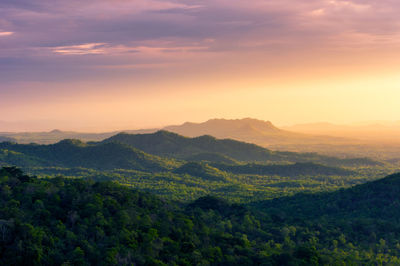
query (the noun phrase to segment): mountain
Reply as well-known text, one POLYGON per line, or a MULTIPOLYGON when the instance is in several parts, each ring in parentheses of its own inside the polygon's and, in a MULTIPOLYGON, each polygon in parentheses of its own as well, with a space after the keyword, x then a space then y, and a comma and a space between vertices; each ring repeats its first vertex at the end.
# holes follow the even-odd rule
POLYGON ((115 142, 129 145, 150 154, 188 160, 194 156, 204 154, 217 154, 214 156, 225 156, 231 159, 244 162, 260 162, 264 163, 271 162, 312 162, 335 166, 341 166, 380 165, 381 163, 366 158, 346 159, 341 159, 333 157, 320 155, 313 153, 301 153, 272 151, 254 144, 247 143, 229 139, 217 139, 211 136, 203 136, 192 138, 182 136, 175 133, 164 131, 160 131, 150 134, 132 134, 120 133, 103 141, 102 143, 108 143, 115 142))
POLYGON ((127 169, 132 169, 150 172, 165 171, 173 165, 172 161, 147 154, 132 147, 118 143, 106 143, 97 145, 87 144, 78 140, 64 140, 58 143, 49 145, 27 144, 0 143, 0 151, 4 152, 0 155, 0 162, 27 167, 39 166, 78 167, 91 168, 100 170, 127 169))
POLYGON ((207 121, 203 123, 195 123, 187 122, 179 126, 169 126, 164 128, 164 130, 177 133, 184 136, 195 137, 205 135, 211 135, 217 138, 231 138, 235 136, 240 137, 248 137, 260 134, 271 135, 271 136, 285 133, 289 133, 281 130, 276 127, 269 121, 265 121, 248 118, 243 119, 230 120, 224 119, 212 119, 207 121))
POLYGON ((225 119, 212 119, 202 123, 189 123, 189 122, 176 126, 169 126, 162 129, 185 136, 192 137, 196 137, 204 135, 209 135, 223 139, 227 138, 252 143, 265 147, 273 145, 292 144, 307 144, 330 143, 348 143, 353 140, 343 138, 324 136, 313 136, 305 134, 293 132, 277 128, 270 121, 266 121, 249 118, 242 119, 229 120, 225 119))

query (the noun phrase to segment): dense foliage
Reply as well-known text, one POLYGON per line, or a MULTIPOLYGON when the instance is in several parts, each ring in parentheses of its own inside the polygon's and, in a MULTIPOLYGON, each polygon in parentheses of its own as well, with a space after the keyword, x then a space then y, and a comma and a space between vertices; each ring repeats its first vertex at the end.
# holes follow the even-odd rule
POLYGON ((394 171, 387 165, 366 158, 342 159, 318 155, 271 151, 254 145, 231 140, 218 140, 209 136, 186 138, 169 132, 161 131, 156 133, 139 135, 119 134, 101 143, 85 143, 78 140, 65 140, 51 145, 0 143, 0 166, 8 166, 0 169, 0 265, 239 265, 289 265, 400 264, 400 226, 400 176, 396 175, 371 183, 356 186, 394 171), (10 165, 16 165, 37 177, 33 177, 10 165))
POLYGON ((111 180, 143 190, 152 192, 175 200, 188 201, 210 194, 226 198, 234 202, 244 202, 257 201, 293 194, 297 192, 312 192, 332 190, 366 182, 393 172, 388 166, 346 167, 350 161, 356 165, 368 163, 368 159, 340 159, 311 154, 273 152, 257 146, 231 140, 217 140, 211 137, 187 138, 168 132, 163 131, 152 134, 133 135, 121 134, 101 143, 87 143, 77 140, 64 140, 58 143, 49 145, 0 143, 0 166, 19 166, 27 173, 44 177, 61 175, 76 178, 90 178, 94 180, 111 180), (146 153, 131 145, 132 138, 138 146, 157 154, 161 152, 165 157, 146 153), (328 160, 329 166, 315 163, 322 160, 328 160), (179 159, 184 153, 191 161, 179 159), (234 156, 245 161, 235 160, 227 155, 234 156), (295 163, 289 161, 297 159, 301 162, 295 163), (340 166, 332 166, 338 163, 344 163, 340 166), (260 162, 252 162, 259 157, 260 162), (116 141, 120 138, 127 141, 116 141))
POLYGON ((328 176, 346 176, 350 175, 355 174, 353 171, 347 170, 337 167, 330 167, 318 164, 312 163, 300 163, 281 165, 274 165, 250 164, 240 165, 238 164, 234 165, 230 164, 212 163, 212 166, 224 171, 230 172, 236 174, 245 174, 266 175, 295 176, 308 175, 313 176, 322 174, 328 176))
POLYGON ((6 162, 10 164, 27 167, 38 166, 82 167, 103 170, 109 170, 121 168, 124 169, 133 169, 151 172, 164 171, 169 169, 175 164, 173 160, 162 158, 147 154, 130 146, 118 143, 108 143, 96 145, 92 144, 87 144, 78 140, 64 140, 58 143, 49 145, 28 144, 0 143, 0 161, 6 162))
POLYGON ((234 204, 212 197, 203 197, 187 205, 172 202, 110 182, 95 182, 86 180, 57 178, 41 179, 25 175, 17 168, 2 168, 0 172, 0 265, 7 265, 174 265, 311 265, 378 264, 399 264, 398 220, 400 216, 397 206, 400 199, 400 176, 392 176, 381 181, 338 192, 315 195, 303 195, 260 203, 250 207, 234 204), (346 217, 347 223, 340 217, 346 217))

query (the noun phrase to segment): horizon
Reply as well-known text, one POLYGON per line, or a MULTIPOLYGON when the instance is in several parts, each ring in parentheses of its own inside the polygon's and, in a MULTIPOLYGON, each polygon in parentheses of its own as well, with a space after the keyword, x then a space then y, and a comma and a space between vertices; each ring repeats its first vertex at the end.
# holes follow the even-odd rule
POLYGON ((95 6, 90 0, 59 2, 55 6, 50 0, 16 1, 5 0, 0 3, 0 121, 32 121, 28 129, 40 129, 61 128, 68 130, 100 131, 123 128, 145 128, 191 121, 200 122, 212 117, 255 117, 285 125, 323 121, 342 124, 370 120, 399 120, 400 76, 398 72, 400 53, 399 4, 387 1, 334 0, 330 1, 254 1, 250 4, 242 0, 231 2, 221 1, 139 0, 97 1, 95 6))
POLYGON ((53 131, 84 133, 91 133, 95 134, 100 133, 107 133, 142 130, 162 130, 167 127, 172 126, 180 126, 187 123, 202 124, 212 120, 242 121, 247 119, 265 122, 269 122, 277 128, 286 130, 289 128, 299 126, 312 126, 316 125, 321 126, 334 126, 355 128, 360 127, 366 127, 379 125, 387 127, 388 130, 396 128, 400 126, 400 120, 384 120, 356 121, 348 123, 336 123, 325 121, 315 121, 300 123, 284 124, 270 120, 266 120, 252 117, 232 118, 219 118, 215 117, 204 120, 196 121, 186 121, 169 124, 161 124, 150 127, 140 127, 112 128, 102 130, 100 129, 91 131, 80 128, 74 128, 52 127, 42 126, 44 127, 37 126, 37 121, 25 121, 25 123, 20 121, 0 121, 0 134, 15 133, 49 133, 53 131), (8 131, 6 125, 11 125, 8 131), (31 130, 29 125, 35 125, 31 130))

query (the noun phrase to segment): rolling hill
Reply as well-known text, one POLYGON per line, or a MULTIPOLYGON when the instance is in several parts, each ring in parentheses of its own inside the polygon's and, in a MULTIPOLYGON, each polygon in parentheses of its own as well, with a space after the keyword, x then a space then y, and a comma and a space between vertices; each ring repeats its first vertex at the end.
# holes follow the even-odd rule
POLYGON ((392 223, 392 225, 399 229, 400 213, 400 172, 378 180, 359 185, 346 189, 341 189, 333 192, 329 192, 310 194, 303 194, 301 193, 291 197, 284 197, 253 204, 264 211, 270 211, 274 210, 280 212, 280 216, 291 221, 301 219, 319 219, 323 217, 326 219, 340 217, 340 221, 348 219, 350 222, 353 218, 362 219, 372 219, 376 221, 383 221, 392 223))
POLYGON ((200 177, 207 180, 224 180, 227 174, 223 172, 218 169, 208 165, 209 164, 193 162, 189 162, 181 166, 173 171, 174 173, 181 174, 187 174, 196 177, 200 177))
POLYGON ((181 159, 188 159, 200 154, 217 154, 214 156, 225 156, 231 159, 244 162, 274 163, 279 162, 290 162, 294 163, 299 162, 312 162, 335 166, 374 166, 382 164, 367 158, 343 159, 328 156, 324 156, 313 153, 301 153, 272 151, 254 144, 247 143, 229 139, 218 139, 208 135, 192 138, 186 137, 173 133, 165 131, 159 131, 151 134, 131 134, 121 133, 105 140, 101 143, 107 143, 114 142, 126 144, 141 150, 147 153, 156 155, 176 158, 181 159))
POLYGON ((108 143, 95 145, 87 144, 78 140, 64 140, 58 143, 49 145, 0 143, 0 148, 2 155, 0 152, 0 161, 22 167, 44 166, 73 167, 80 167, 97 169, 101 170, 126 169, 132 169, 150 172, 163 171, 169 169, 173 164, 172 160, 163 159, 156 156, 150 155, 129 146, 118 143, 108 143))

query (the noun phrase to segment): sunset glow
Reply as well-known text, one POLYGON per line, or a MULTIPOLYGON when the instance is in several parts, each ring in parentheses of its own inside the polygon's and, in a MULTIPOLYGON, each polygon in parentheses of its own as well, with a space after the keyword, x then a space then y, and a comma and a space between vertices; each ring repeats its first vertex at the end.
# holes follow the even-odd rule
POLYGON ((156 127, 188 121, 202 121, 215 117, 233 118, 250 117, 273 121, 279 125, 320 121, 343 123, 368 120, 399 120, 400 78, 400 4, 395 1, 323 0, 302 1, 298 0, 249 1, 239 0, 230 1, 220 0, 213 1, 147 0, 51 1, 47 0, 21 1, 4 0, 0 5, 0 121, 20 123, 25 130, 49 130, 56 127, 68 130, 94 131, 156 127))

